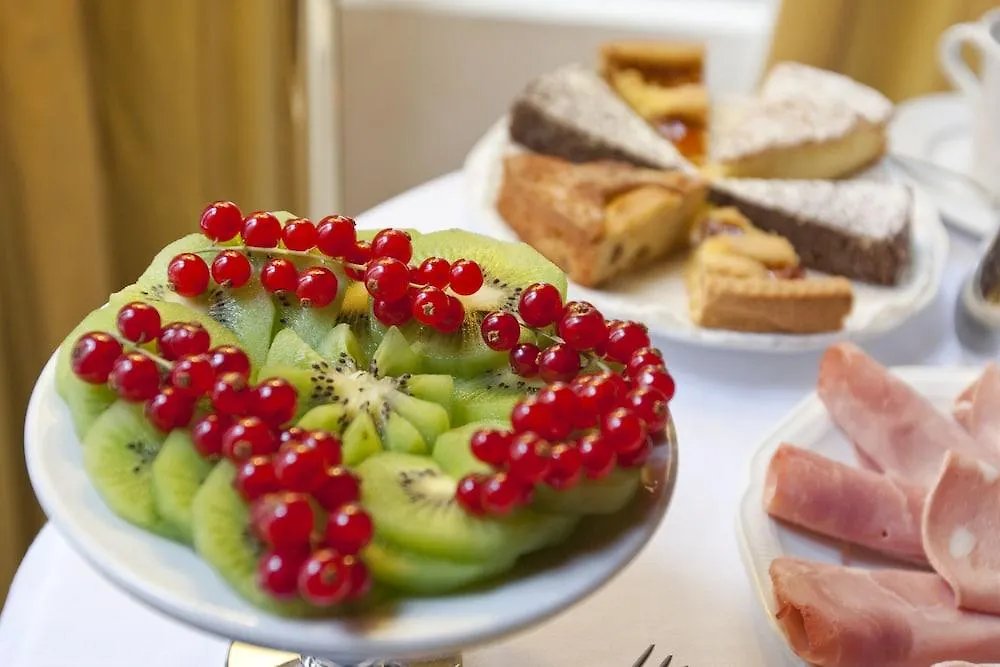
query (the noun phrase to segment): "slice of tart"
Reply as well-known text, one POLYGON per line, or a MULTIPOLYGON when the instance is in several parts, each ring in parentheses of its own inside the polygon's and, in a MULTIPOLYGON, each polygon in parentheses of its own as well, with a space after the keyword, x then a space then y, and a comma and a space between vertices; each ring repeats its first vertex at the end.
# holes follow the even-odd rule
POLYGON ((532 151, 578 163, 602 160, 617 160, 643 167, 666 170, 691 167, 670 141, 660 135, 627 105, 596 72, 580 65, 569 65, 541 76, 530 82, 515 100, 510 111, 509 134, 513 141, 532 151))
POLYGON ((778 234, 788 240, 807 268, 878 285, 897 285, 910 263, 911 241, 912 193, 908 187, 898 183, 863 180, 838 181, 803 180, 725 179, 713 182, 709 199, 719 206, 734 206, 760 229, 778 234))
POLYGON ((686 246, 691 220, 705 198, 706 185, 698 176, 677 170, 662 171, 639 168, 624 163, 608 161, 576 164, 561 159, 527 153, 505 157, 503 179, 497 203, 498 212, 519 237, 565 271, 573 281, 584 286, 597 286, 641 266, 646 265, 686 246))
POLYGON ((805 97, 819 103, 833 102, 846 105, 872 125, 883 128, 887 126, 894 114, 894 106, 891 100, 878 91, 842 74, 794 62, 780 62, 773 66, 760 86, 759 95, 765 99, 797 99, 805 97))
POLYGON ((796 253, 785 238, 756 229, 737 209, 730 207, 706 207, 691 230, 691 241, 695 248, 688 261, 685 278, 689 296, 690 318, 701 327, 760 333, 810 334, 840 330, 853 305, 853 290, 849 280, 838 277, 807 277, 796 253))

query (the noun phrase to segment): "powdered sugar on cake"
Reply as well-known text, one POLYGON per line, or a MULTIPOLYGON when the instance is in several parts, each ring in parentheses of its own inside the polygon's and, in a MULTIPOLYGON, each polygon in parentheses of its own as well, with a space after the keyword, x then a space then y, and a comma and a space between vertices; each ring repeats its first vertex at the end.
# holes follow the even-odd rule
POLYGON ((836 102, 849 107, 869 122, 876 125, 882 125, 888 122, 893 115, 894 105, 889 99, 874 89, 841 74, 793 62, 782 62, 774 66, 761 86, 760 97, 774 100, 808 98, 820 103, 836 102))

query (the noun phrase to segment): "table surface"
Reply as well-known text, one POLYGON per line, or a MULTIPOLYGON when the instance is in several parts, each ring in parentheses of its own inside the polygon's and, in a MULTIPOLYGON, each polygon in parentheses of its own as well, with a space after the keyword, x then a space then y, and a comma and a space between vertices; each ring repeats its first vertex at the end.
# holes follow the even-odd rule
MULTIPOLYGON (((696 667, 762 667, 767 663, 757 628, 761 617, 738 553, 735 522, 739 499, 748 482, 749 462, 761 439, 813 386, 819 353, 780 355, 712 350, 654 340, 664 352, 679 387, 673 407, 681 448, 679 478, 673 506, 650 546, 612 584, 563 615, 516 638, 469 653, 465 663, 471 667, 567 667, 579 665, 628 665, 650 642, 676 655, 675 664, 696 667)), ((222 667, 228 643, 178 624, 141 605, 108 584, 83 562, 50 524, 41 533, 23 561, 0 619, 0 663, 6 667, 203 667, 222 667)), ((938 300, 899 331, 864 346, 876 358, 889 365, 979 365, 986 359, 961 347, 954 332, 953 309, 960 282, 975 260, 977 242, 952 231, 949 264, 938 300)), ((365 227, 406 226, 420 229, 470 227, 461 175, 455 172, 425 184, 371 210, 360 219, 365 227)))

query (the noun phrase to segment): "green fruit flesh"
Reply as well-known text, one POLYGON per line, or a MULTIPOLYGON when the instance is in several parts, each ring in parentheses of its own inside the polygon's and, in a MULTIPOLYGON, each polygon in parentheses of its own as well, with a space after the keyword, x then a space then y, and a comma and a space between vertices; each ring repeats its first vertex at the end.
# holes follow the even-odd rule
POLYGON ((420 356, 414 351, 409 343, 397 327, 393 326, 385 330, 383 336, 372 357, 370 368, 371 372, 380 376, 399 376, 405 374, 416 374, 422 372, 422 364, 420 356))
POLYGON ((192 519, 191 508, 195 495, 215 465, 205 459, 195 450, 189 431, 177 429, 171 432, 164 441, 161 450, 152 463, 151 472, 151 486, 156 509, 159 514, 185 542, 192 543, 192 519))
POLYGON ((441 435, 434 444, 432 456, 444 472, 453 479, 460 479, 466 475, 476 473, 489 474, 493 472, 491 466, 481 461, 472 454, 470 447, 470 442, 474 433, 481 429, 504 429, 509 426, 505 422, 497 420, 486 420, 464 425, 453 429, 441 435))
POLYGON ((487 419, 508 420, 515 404, 527 395, 535 393, 544 384, 538 379, 526 379, 517 375, 508 367, 486 372, 477 377, 456 380, 454 384, 454 395, 453 424, 458 425, 487 419))
POLYGON ((537 486, 532 507, 540 511, 561 514, 580 515, 604 515, 617 513, 628 505, 634 497, 639 488, 640 474, 639 470, 618 468, 606 477, 600 480, 583 479, 573 488, 563 491, 557 491, 543 485, 537 486))
POLYGON ((380 582, 404 592, 420 595, 433 595, 447 593, 469 585, 487 580, 512 568, 516 559, 510 558, 479 562, 461 562, 432 557, 401 549, 375 540, 362 553, 362 557, 374 577, 380 582))
POLYGON ((348 323, 340 323, 327 333, 316 349, 320 355, 326 360, 343 364, 346 370, 362 370, 368 367, 368 362, 363 350, 354 332, 348 323))
POLYGON ((427 443, 418 430, 408 421, 395 412, 390 411, 381 428, 380 438, 386 450, 414 454, 426 454, 430 451, 427 443))
POLYGON ((342 454, 344 463, 352 467, 381 452, 382 446, 376 427, 370 415, 364 413, 355 416, 342 434, 342 454))

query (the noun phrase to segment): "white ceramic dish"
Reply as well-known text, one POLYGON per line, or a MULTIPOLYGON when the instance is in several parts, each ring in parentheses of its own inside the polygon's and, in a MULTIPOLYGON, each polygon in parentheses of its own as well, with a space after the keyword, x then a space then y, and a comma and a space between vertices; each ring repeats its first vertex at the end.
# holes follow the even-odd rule
MULTIPOLYGON (((855 283, 855 305, 841 332, 811 335, 756 334, 700 328, 688 316, 688 298, 679 260, 667 261, 645 268, 602 289, 589 289, 570 282, 570 296, 593 303, 608 316, 624 319, 638 319, 647 324, 653 333, 669 339, 706 346, 777 352, 791 352, 822 349, 839 340, 863 340, 888 333, 916 315, 934 299, 940 287, 948 255, 949 237, 933 205, 920 191, 916 190, 913 236, 912 265, 900 286, 887 288, 855 283)), ((501 119, 478 143, 466 158, 464 173, 473 216, 472 227, 474 231, 507 240, 518 240, 494 208, 502 177, 502 156, 520 149, 510 142, 505 120, 501 119)))
MULTIPOLYGON (((737 519, 737 531, 743 562, 759 605, 767 630, 763 639, 770 653, 769 665, 804 665, 788 647, 774 616, 776 609, 768 569, 772 561, 779 556, 796 557, 823 562, 868 567, 901 566, 873 556, 854 555, 837 542, 827 541, 771 519, 764 510, 762 501, 767 469, 774 452, 781 443, 787 442, 852 465, 857 465, 851 446, 833 423, 818 396, 813 392, 795 407, 789 414, 762 443, 751 463, 749 485, 742 499, 737 519)), ((982 371, 977 368, 903 367, 891 370, 946 414, 950 414, 954 400, 982 371)))
POLYGON ((459 594, 430 598, 412 598, 353 619, 313 621, 288 620, 265 614, 238 597, 192 550, 136 528, 109 512, 83 471, 81 445, 72 428, 69 412, 54 388, 55 355, 38 378, 28 409, 25 427, 25 454, 31 481, 44 511, 68 540, 107 580, 153 608, 198 628, 226 638, 282 650, 351 662, 372 658, 417 658, 449 653, 494 640, 539 623, 588 596, 620 572, 639 553, 657 529, 669 505, 677 473, 676 440, 655 449, 643 477, 647 491, 630 508, 606 520, 584 522, 566 548, 529 558, 510 576, 495 584, 459 594))

